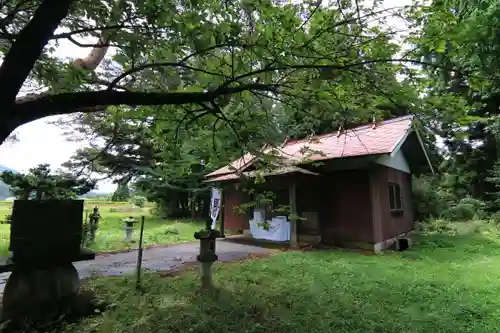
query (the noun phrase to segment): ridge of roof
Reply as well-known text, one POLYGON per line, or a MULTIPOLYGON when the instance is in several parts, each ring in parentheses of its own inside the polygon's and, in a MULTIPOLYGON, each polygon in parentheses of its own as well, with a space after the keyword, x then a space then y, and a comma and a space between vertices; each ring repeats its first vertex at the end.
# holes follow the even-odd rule
MULTIPOLYGON (((310 141, 319 139, 333 135, 337 135, 338 131, 333 131, 335 132, 330 132, 299 139, 287 139, 285 146, 291 144, 295 144, 301 142, 310 141)), ((407 115, 386 120, 380 121, 375 124, 375 129, 379 128, 380 126, 415 118, 416 117, 413 114, 407 115)), ((346 133, 348 131, 357 131, 367 129, 372 129, 373 124, 372 123, 368 124, 365 124, 350 128, 347 128, 342 131, 341 135, 346 133)))

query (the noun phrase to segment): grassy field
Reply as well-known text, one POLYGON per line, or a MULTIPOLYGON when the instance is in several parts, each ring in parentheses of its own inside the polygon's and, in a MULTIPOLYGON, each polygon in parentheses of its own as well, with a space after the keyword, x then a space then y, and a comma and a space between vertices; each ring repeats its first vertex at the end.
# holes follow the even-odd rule
MULTIPOLYGON (((91 213, 94 206, 99 206, 101 214, 100 226, 96 236, 96 242, 89 247, 96 251, 101 252, 124 250, 137 248, 137 242, 128 243, 124 242, 125 234, 121 220, 128 216, 140 217, 142 215, 146 215, 144 234, 144 246, 161 245, 177 243, 187 241, 194 240, 193 234, 203 226, 200 222, 186 221, 170 221, 155 218, 150 216, 149 212, 151 207, 147 206, 142 209, 125 202, 121 203, 103 201, 89 200, 85 202, 85 210, 91 213)), ((10 231, 10 225, 6 224, 0 224, 0 256, 7 256, 10 231)), ((4 201, 0 201, 0 220, 3 220, 6 215, 10 214, 11 210, 12 202, 4 201)), ((139 231, 139 224, 137 224, 137 230, 134 234, 134 239, 138 241, 139 231)))
POLYGON ((277 332, 297 333, 310 332, 386 333, 405 332, 454 332, 498 332, 500 326, 500 232, 495 226, 479 224, 460 233, 446 234, 427 234, 409 251, 402 253, 386 253, 382 255, 369 255, 352 252, 334 251, 286 252, 263 259, 239 263, 216 264, 214 276, 218 289, 211 295, 197 293, 198 279, 195 272, 186 272, 175 278, 149 274, 143 284, 147 290, 142 294, 134 292, 134 278, 101 278, 87 282, 88 286, 117 307, 101 316, 91 318, 69 328, 68 332, 277 332))

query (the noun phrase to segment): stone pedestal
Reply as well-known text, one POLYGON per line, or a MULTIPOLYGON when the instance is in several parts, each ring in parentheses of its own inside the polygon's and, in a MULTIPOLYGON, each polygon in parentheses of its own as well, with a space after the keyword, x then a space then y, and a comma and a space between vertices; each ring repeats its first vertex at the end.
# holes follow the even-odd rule
POLYGON ((79 290, 80 281, 76 270, 72 263, 79 261, 95 259, 95 255, 92 251, 82 248, 82 236, 84 232, 82 223, 84 202, 80 200, 15 200, 13 207, 9 249, 13 256, 6 258, 0 258, 0 272, 12 272, 6 284, 2 300, 3 306, 2 315, 4 319, 13 319, 9 322, 27 319, 29 322, 47 317, 56 316, 68 310, 68 304, 75 299, 79 290))
POLYGON ((95 238, 97 227, 96 225, 92 225, 91 223, 90 228, 90 240, 93 244, 95 242, 95 238))
POLYGON ((100 212, 99 211, 99 207, 95 206, 92 213, 89 217, 89 224, 88 222, 89 229, 90 235, 89 233, 91 243, 95 242, 95 238, 96 232, 99 226, 99 221, 101 218, 100 212))
POLYGON ((129 242, 132 240, 132 236, 134 228, 135 223, 136 223, 139 221, 133 217, 127 217, 129 218, 122 219, 122 222, 126 225, 122 228, 125 230, 125 242, 129 242))
POLYGON ((78 273, 72 262, 95 259, 95 255, 92 251, 86 250, 82 250, 78 256, 69 258, 62 261, 55 261, 47 263, 26 262, 18 263, 9 258, 5 258, 0 261, 0 273, 7 272, 11 272, 4 289, 2 301, 2 318, 11 318, 27 316, 37 316, 40 310, 47 310, 59 306, 77 294, 79 290, 80 284, 78 273))
POLYGON ((201 265, 201 287, 205 289, 213 287, 212 278, 212 271, 211 271, 213 264, 213 262, 202 262, 201 265))
POLYGON ((125 231, 125 237, 124 241, 126 242, 130 242, 132 239, 133 229, 135 228, 128 226, 123 227, 123 228, 125 231))
POLYGON ((70 263, 56 267, 43 269, 14 268, 5 286, 2 302, 3 310, 2 317, 7 318, 21 316, 43 309, 47 309, 56 306, 65 300, 76 295, 80 286, 80 280, 76 268, 70 263))
POLYGON ((200 240, 200 252, 196 259, 201 263, 201 288, 213 288, 212 279, 212 273, 211 269, 214 262, 219 258, 215 253, 216 238, 220 237, 220 233, 215 230, 203 230, 203 231, 195 233, 195 238, 200 240))

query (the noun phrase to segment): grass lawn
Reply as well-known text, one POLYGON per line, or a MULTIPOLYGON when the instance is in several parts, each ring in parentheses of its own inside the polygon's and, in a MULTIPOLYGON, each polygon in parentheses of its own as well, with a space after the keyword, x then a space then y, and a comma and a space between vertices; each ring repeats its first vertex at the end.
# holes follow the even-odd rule
POLYGON ((500 325, 500 232, 492 226, 484 225, 459 235, 426 235, 409 251, 402 253, 386 253, 382 255, 368 255, 352 252, 331 251, 287 252, 262 259, 239 263, 216 264, 214 279, 219 289, 214 293, 206 296, 197 291, 198 280, 196 272, 187 272, 175 277, 164 277, 154 274, 147 274, 144 281, 145 294, 134 292, 134 281, 133 277, 100 278, 87 282, 88 286, 104 298, 116 304, 116 308, 98 317, 90 318, 69 328, 67 332, 281 332, 291 333, 316 332, 388 333, 403 332, 499 332, 500 325))
MULTIPOLYGON (((149 210, 151 207, 138 208, 128 203, 122 203, 88 200, 86 203, 85 210, 91 213, 94 206, 98 205, 102 217, 100 221, 100 227, 96 235, 96 243, 90 246, 93 250, 100 252, 134 249, 139 245, 135 242, 129 243, 124 242, 125 234, 121 220, 128 216, 140 217, 142 215, 146 216, 144 232, 144 246, 161 245, 177 243, 187 241, 194 241, 194 232, 202 228, 202 222, 166 220, 159 219, 149 216, 149 210)), ((4 256, 8 254, 8 249, 10 230, 10 225, 6 224, 0 224, 0 256, 4 256)), ((4 216, 10 214, 12 202, 0 201, 0 220, 3 220, 4 216)), ((134 237, 137 241, 139 237, 140 222, 136 226, 137 231, 134 233, 134 237)))

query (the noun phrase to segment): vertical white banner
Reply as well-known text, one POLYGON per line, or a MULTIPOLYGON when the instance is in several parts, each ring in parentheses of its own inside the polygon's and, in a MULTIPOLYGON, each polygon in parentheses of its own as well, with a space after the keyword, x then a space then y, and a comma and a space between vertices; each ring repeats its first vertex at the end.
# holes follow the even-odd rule
POLYGON ((213 187, 211 191, 211 197, 210 212, 210 216, 212 220, 212 222, 211 229, 214 230, 215 228, 217 218, 220 211, 221 205, 221 190, 217 188, 213 187))

